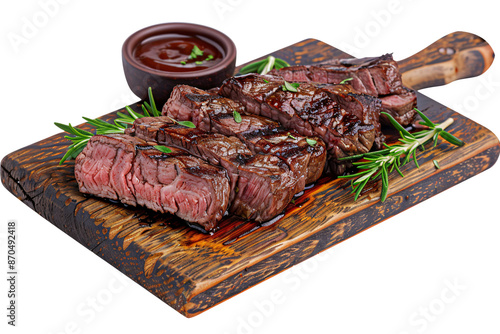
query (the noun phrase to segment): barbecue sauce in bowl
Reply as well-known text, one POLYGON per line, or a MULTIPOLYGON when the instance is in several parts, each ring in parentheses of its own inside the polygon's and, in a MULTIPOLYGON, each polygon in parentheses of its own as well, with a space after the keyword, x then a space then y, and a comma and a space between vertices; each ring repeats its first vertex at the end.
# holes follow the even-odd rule
POLYGON ((169 98, 173 88, 177 85, 189 85, 204 89, 220 86, 224 80, 234 75, 236 59, 236 47, 230 38, 221 32, 209 27, 190 23, 173 22, 160 24, 147 27, 135 32, 126 39, 122 48, 122 61, 126 80, 132 91, 140 98, 146 101, 149 97, 148 86, 152 88, 157 105, 163 105, 169 98))
POLYGON ((205 37, 197 35, 189 35, 173 33, 159 35, 150 37, 144 40, 135 47, 133 54, 135 59, 144 65, 150 68, 162 71, 171 72, 191 72, 203 70, 218 64, 224 57, 224 53, 222 48, 214 42, 205 37))

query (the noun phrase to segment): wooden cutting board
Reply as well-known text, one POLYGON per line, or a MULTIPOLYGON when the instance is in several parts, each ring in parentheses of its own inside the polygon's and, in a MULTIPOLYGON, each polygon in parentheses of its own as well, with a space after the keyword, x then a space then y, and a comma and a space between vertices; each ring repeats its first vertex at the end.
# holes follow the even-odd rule
MULTIPOLYGON (((283 217, 276 221, 261 225, 231 217, 222 220, 220 230, 212 235, 203 234, 188 227, 180 220, 170 215, 162 215, 140 208, 127 207, 79 193, 73 173, 74 162, 57 165, 69 145, 62 132, 14 152, 3 158, 1 175, 4 186, 27 205, 70 236, 185 316, 192 317, 260 282, 346 239, 491 167, 496 161, 500 152, 500 144, 494 134, 482 126, 419 93, 418 108, 424 112, 435 122, 441 122, 451 116, 455 121, 448 130, 468 144, 458 149, 442 141, 436 148, 419 153, 420 170, 411 163, 402 169, 405 179, 391 174, 389 196, 384 203, 380 203, 378 184, 372 184, 356 203, 345 180, 324 178, 289 205, 283 217), (432 159, 439 160, 440 169, 435 168, 432 159)), ((405 82, 419 88, 447 83, 458 78, 479 75, 488 68, 493 55, 477 36, 457 32, 448 36, 423 51, 420 57, 413 57, 400 62, 405 82)), ((290 62, 308 64, 332 58, 350 57, 341 51, 320 41, 308 39, 278 51, 272 54, 290 62)), ((116 111, 102 117, 107 120, 115 117, 116 111)))

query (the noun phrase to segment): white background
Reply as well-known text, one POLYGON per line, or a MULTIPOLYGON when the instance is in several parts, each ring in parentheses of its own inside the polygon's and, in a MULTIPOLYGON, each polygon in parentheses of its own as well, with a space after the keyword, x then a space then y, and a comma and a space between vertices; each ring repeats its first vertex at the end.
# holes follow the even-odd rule
MULTIPOLYGON (((500 244, 499 203, 500 163, 490 169, 370 229, 308 261, 268 280, 192 319, 185 318, 39 216, 4 189, 0 189, 1 254, 6 254, 6 224, 9 218, 18 220, 19 273, 18 328, 6 326, 7 287, 5 279, 0 279, 1 333, 64 333, 296 333, 313 332, 324 333, 498 333, 500 329, 500 275, 499 266, 500 244)), ((492 1, 478 0, 463 5, 434 1, 252 1, 248 0, 132 1, 25 0, 3 2, 0 6, 0 81, 2 126, 0 156, 57 133, 53 122, 80 124, 81 116, 96 117, 138 100, 129 90, 122 71, 121 48, 123 41, 133 32, 148 25, 172 21, 185 21, 208 25, 225 32, 233 39, 238 49, 238 64, 313 36, 359 57, 393 52, 396 59, 406 58, 448 33, 461 30, 481 35, 499 52, 500 42, 498 11, 491 7, 492 1), (8 39, 15 35, 26 39, 16 46, 8 39), (31 23, 39 26, 29 34, 25 26, 31 23)), ((497 60, 485 75, 422 91, 426 95, 474 120, 500 135, 500 65, 497 60)), ((0 255, 0 267, 6 273, 6 255, 0 255)))

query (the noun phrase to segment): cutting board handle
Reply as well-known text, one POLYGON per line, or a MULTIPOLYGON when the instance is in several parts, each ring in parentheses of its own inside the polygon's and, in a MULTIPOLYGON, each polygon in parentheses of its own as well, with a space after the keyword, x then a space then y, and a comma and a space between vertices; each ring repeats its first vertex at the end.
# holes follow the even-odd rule
POLYGON ((426 48, 412 56, 398 62, 399 67, 402 74, 403 84, 414 89, 420 89, 430 87, 443 85, 459 79, 473 77, 477 76, 485 72, 490 66, 494 59, 494 53, 492 48, 485 40, 478 36, 467 32, 454 32, 438 40, 426 48))

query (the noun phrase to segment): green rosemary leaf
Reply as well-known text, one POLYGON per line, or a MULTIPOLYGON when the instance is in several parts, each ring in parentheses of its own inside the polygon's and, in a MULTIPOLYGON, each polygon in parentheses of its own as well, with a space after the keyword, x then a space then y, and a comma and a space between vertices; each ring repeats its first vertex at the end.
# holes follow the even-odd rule
POLYGON ((54 121, 54 125, 55 125, 64 131, 70 133, 71 130, 69 126, 61 123, 55 122, 54 121))
POLYGON ((285 67, 283 67, 283 66, 277 63, 276 62, 274 68, 278 70, 285 67))
POLYGON ((64 131, 71 134, 79 136, 84 136, 82 137, 89 136, 93 136, 93 133, 89 132, 85 130, 79 129, 74 128, 71 124, 66 125, 56 122, 54 122, 55 125, 64 131))
POLYGON ((240 71, 241 74, 245 74, 257 72, 257 70, 260 66, 261 64, 266 62, 267 60, 265 59, 263 60, 251 63, 241 68, 240 71))
POLYGON ((249 64, 241 68, 239 74, 257 73, 264 74, 268 73, 271 69, 279 69, 290 66, 290 64, 284 60, 273 56, 268 56, 266 59, 260 60, 249 64))
POLYGON ((399 157, 398 159, 398 163, 396 164, 394 164, 394 166, 399 175, 404 178, 405 177, 404 175, 399 168, 400 164, 399 161, 399 157))
POLYGON ((99 119, 91 119, 86 117, 82 117, 86 122, 95 127, 98 129, 117 129, 117 126, 113 124, 111 124, 99 119))
POLYGON ((267 61, 265 64, 264 68, 260 71, 258 72, 262 75, 264 75, 271 71, 275 66, 275 57, 271 56, 269 56, 267 57, 267 61))
POLYGON ((396 121, 389 113, 385 112, 381 112, 381 114, 384 114, 389 120, 394 127, 404 135, 410 138, 414 138, 415 137, 411 134, 396 121))
POLYGON ((59 163, 59 165, 62 165, 66 160, 70 159, 74 159, 85 147, 90 137, 72 146, 66 153, 62 158, 59 163))
POLYGON ((170 153, 173 151, 168 147, 160 145, 156 145, 152 147, 156 148, 155 149, 163 153, 170 153))
POLYGON ((184 61, 180 61, 180 62, 182 65, 186 65, 187 63, 187 62, 183 60, 184 61))
POLYGON ((348 82, 349 81, 353 80, 353 78, 351 77, 349 78, 347 78, 341 81, 340 84, 344 84, 348 82))
POLYGON ((123 114, 119 112, 117 112, 118 117, 119 116, 115 121, 115 125, 117 121, 118 122, 122 124, 127 124, 131 125, 133 124, 135 119, 131 117, 128 115, 123 114))
POLYGON ((289 67, 290 65, 289 63, 282 59, 278 58, 275 57, 275 64, 276 64, 282 67, 282 68, 285 67, 289 67))
POLYGON ((387 196, 389 185, 389 178, 387 169, 385 164, 383 164, 382 167, 381 177, 382 179, 382 186, 380 198, 381 198, 381 202, 384 202, 387 196))
POLYGON ((313 139, 307 138, 306 139, 307 144, 311 146, 312 147, 314 147, 317 143, 317 141, 313 139))
POLYGON ((151 117, 150 113, 149 112, 145 106, 144 105, 143 103, 141 106, 141 110, 142 109, 144 115, 147 117, 151 117))
MULTIPOLYGON (((150 106, 150 110, 153 115, 153 116, 157 117, 161 116, 161 112, 159 111, 158 110, 156 106, 151 87, 148 87, 148 95, 150 106)), ((147 107, 147 104, 146 105, 147 107)))
POLYGON ((293 136, 289 131, 288 134, 287 134, 289 138, 294 139, 292 140, 297 140, 297 138, 293 136))
POLYGON ((433 136, 433 147, 436 147, 437 145, 438 138, 439 136, 439 132, 436 132, 433 136))
POLYGON ((298 83, 290 83, 286 81, 284 81, 284 84, 282 86, 282 90, 285 91, 297 92, 297 88, 301 85, 298 83))
POLYGON ((137 119, 142 117, 143 116, 139 114, 134 111, 130 106, 126 106, 125 108, 126 110, 132 118, 137 119))
POLYGON ((84 137, 89 137, 93 136, 93 133, 87 131, 82 129, 78 129, 74 127, 70 124, 69 125, 69 126, 72 131, 72 133, 77 134, 75 135, 80 135, 84 137))
POLYGON ((240 123, 242 122, 242 118, 239 112, 235 110, 233 110, 233 117, 236 123, 240 123))
POLYGON ((440 169, 440 167, 437 160, 433 160, 433 163, 436 169, 440 169))
POLYGON ((413 109, 419 114, 423 121, 423 125, 425 125, 432 129, 435 127, 435 124, 424 114, 419 110, 416 108, 413 109))
POLYGON ((98 129, 97 131, 96 129, 96 134, 99 135, 111 134, 120 133, 124 133, 124 130, 126 129, 98 129))
POLYGON ((413 151, 412 154, 414 162, 417 168, 420 168, 419 164, 418 164, 416 151, 413 151))
POLYGON ((149 111, 147 112, 153 113, 152 110, 152 109, 148 102, 146 101, 144 101, 142 106, 146 106, 144 107, 149 111))
POLYGON ((369 179, 370 178, 366 178, 363 182, 358 185, 356 189, 354 200, 355 201, 357 200, 362 190, 363 190, 367 183, 369 179))
POLYGON ((258 67, 257 72, 257 73, 261 73, 264 69, 267 64, 267 58, 265 62, 264 62, 258 67))
POLYGON ((127 125, 131 125, 134 123, 132 122, 133 123, 124 122, 124 121, 120 119, 116 119, 113 121, 116 126, 124 129, 124 130, 129 126, 127 125))
POLYGON ((190 121, 177 121, 177 124, 184 126, 188 128, 196 128, 196 126, 190 121))
POLYGON ((439 136, 445 140, 452 144, 460 147, 466 145, 464 144, 466 143, 447 132, 443 130, 439 132, 439 136))

